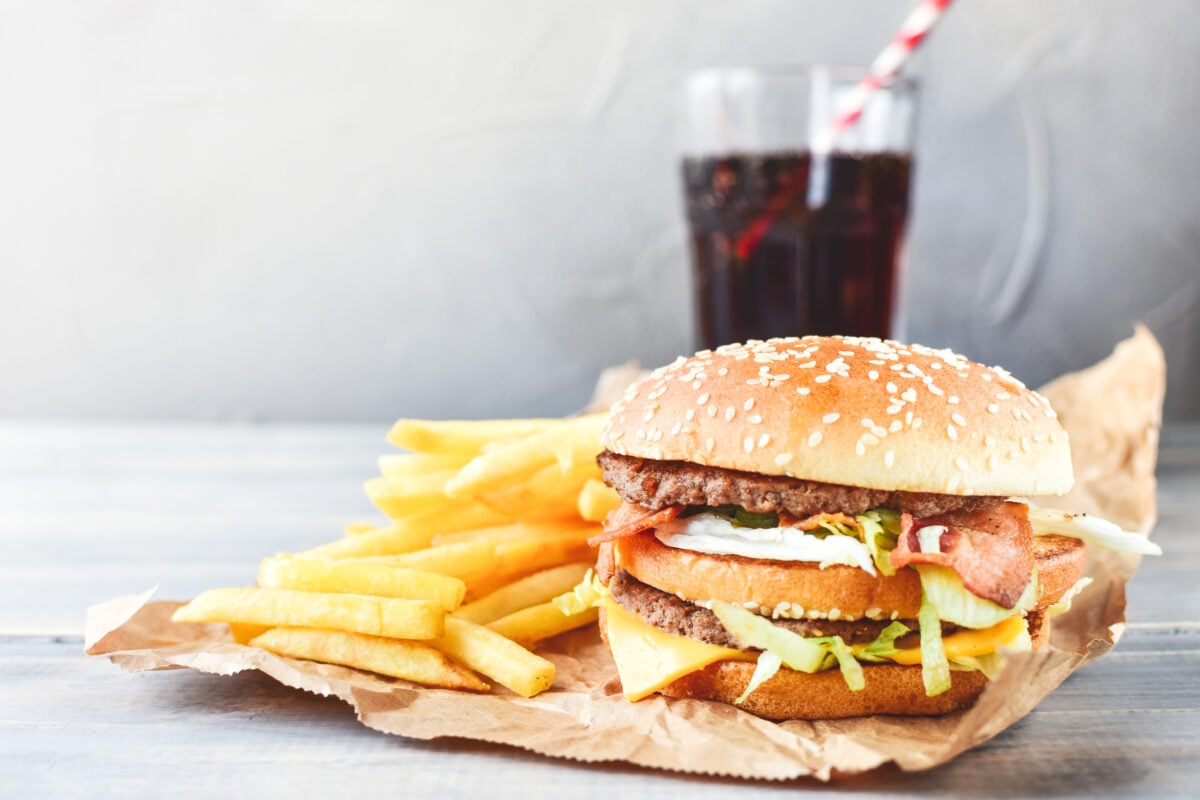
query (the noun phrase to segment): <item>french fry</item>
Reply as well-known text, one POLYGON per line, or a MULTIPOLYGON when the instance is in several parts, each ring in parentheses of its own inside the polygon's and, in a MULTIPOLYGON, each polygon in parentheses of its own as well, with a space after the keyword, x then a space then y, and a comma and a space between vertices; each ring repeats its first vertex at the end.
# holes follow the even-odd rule
POLYGON ((577 513, 578 496, 587 479, 599 476, 600 470, 593 460, 576 463, 565 473, 557 462, 549 464, 534 474, 528 481, 493 492, 477 496, 479 500, 490 507, 516 518, 532 515, 543 517, 550 516, 567 517, 577 513))
POLYGON ((608 413, 597 413, 566 420, 566 423, 555 440, 555 456, 564 474, 568 472, 578 465, 585 464, 598 468, 595 459, 602 449, 599 444, 602 426, 608 413))
POLYGON ((549 688, 553 683, 555 672, 554 664, 493 631, 469 621, 450 616, 446 618, 445 635, 431 644, 457 661, 490 678, 525 697, 531 697, 549 688))
POLYGON ((515 612, 550 600, 569 591, 580 582, 591 566, 591 562, 576 562, 544 570, 517 580, 459 608, 454 615, 476 623, 485 625, 515 612))
POLYGON ((240 644, 247 644, 253 639, 268 630, 268 626, 239 623, 229 623, 229 625, 234 641, 240 644))
POLYGON ((594 607, 588 607, 577 613, 565 614, 549 601, 531 607, 519 610, 487 624, 488 628, 520 644, 527 646, 535 642, 593 622, 597 620, 599 609, 594 607))
POLYGON ((223 588, 206 591, 175 611, 172 620, 187 622, 221 622, 259 625, 325 628, 396 638, 428 640, 443 635, 445 613, 439 605, 428 601, 258 588, 223 588))
POLYGON ((609 513, 619 507, 622 501, 616 491, 604 484, 600 479, 589 479, 584 485, 578 496, 577 509, 580 516, 590 522, 601 523, 609 513))
POLYGON ((435 421, 408 419, 401 419, 394 424, 387 436, 389 442, 404 449, 425 453, 476 455, 489 442, 523 436, 533 435, 564 424, 562 419, 529 419, 462 421, 435 421))
POLYGON ((450 498, 463 499, 480 494, 513 486, 532 477, 537 472, 552 463, 557 463, 564 474, 580 461, 593 460, 600 449, 599 438, 602 415, 592 415, 572 420, 561 421, 558 425, 484 452, 469 462, 446 484, 445 491, 450 498))
POLYGON ((488 541, 496 543, 504 541, 513 541, 556 536, 571 532, 579 532, 585 535, 595 534, 594 526, 583 526, 577 520, 573 522, 555 521, 517 522, 506 525, 452 532, 438 535, 434 538, 433 545, 439 545, 470 541, 488 541))
POLYGON ((488 691, 490 687, 471 672, 450 660, 440 651, 425 644, 334 630, 276 627, 255 638, 250 644, 280 655, 348 666, 431 686, 481 692, 488 691))
POLYGON ((473 455, 422 453, 407 453, 403 454, 386 454, 378 458, 380 472, 384 477, 395 478, 426 474, 451 470, 455 471, 467 463, 473 455))
POLYGON ((446 482, 455 475, 454 470, 394 478, 372 478, 365 482, 365 490, 368 497, 379 510, 392 519, 400 519, 419 514, 447 509, 456 504, 443 493, 446 482))
POLYGON ((432 601, 446 611, 452 611, 458 608, 465 594, 465 584, 461 579, 431 572, 384 564, 366 563, 342 559, 336 560, 297 559, 286 556, 277 556, 262 560, 258 575, 258 585, 267 588, 292 589, 312 592, 343 593, 432 601))
POLYGON ((589 530, 594 532, 594 528, 580 528, 551 535, 528 539, 496 542, 495 553, 489 569, 482 576, 466 579, 468 586, 468 599, 473 601, 516 579, 547 568, 573 562, 594 561, 595 551, 587 545, 586 537, 589 530))
POLYGON ((428 547, 435 536, 441 533, 498 525, 509 521, 505 517, 477 502, 456 503, 448 510, 429 512, 398 520, 377 529, 332 542, 295 554, 299 558, 340 558, 378 556, 411 552, 428 547))
POLYGON ((390 556, 379 556, 356 560, 360 563, 371 563, 439 573, 469 582, 478 580, 491 573, 497 546, 489 541, 467 541, 431 547, 408 553, 390 556))

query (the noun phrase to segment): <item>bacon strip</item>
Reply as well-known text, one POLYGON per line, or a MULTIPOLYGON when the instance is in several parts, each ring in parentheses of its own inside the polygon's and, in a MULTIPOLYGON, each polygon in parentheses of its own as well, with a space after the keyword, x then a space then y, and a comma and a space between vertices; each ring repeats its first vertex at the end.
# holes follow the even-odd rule
POLYGON ((954 570, 962 580, 965 588, 977 596, 992 601, 1005 608, 1013 608, 1028 584, 1033 570, 1032 529, 1027 518, 1027 505, 1007 502, 979 512, 944 515, 915 520, 906 512, 901 519, 901 533, 896 547, 891 553, 891 563, 898 568, 914 564, 945 566, 954 570), (939 536, 939 552, 921 552, 918 530, 933 525, 942 525, 948 529, 939 536))
POLYGON ((677 518, 684 509, 684 505, 671 505, 657 511, 629 504, 624 504, 608 514, 604 522, 604 532, 588 538, 589 546, 595 547, 603 543, 631 536, 677 518))

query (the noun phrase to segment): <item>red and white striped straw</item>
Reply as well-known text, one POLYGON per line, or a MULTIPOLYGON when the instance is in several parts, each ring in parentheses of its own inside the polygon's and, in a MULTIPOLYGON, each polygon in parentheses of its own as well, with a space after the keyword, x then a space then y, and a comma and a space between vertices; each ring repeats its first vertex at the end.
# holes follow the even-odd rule
POLYGON ((868 75, 854 88, 841 109, 837 112, 830 123, 814 141, 811 146, 813 152, 824 153, 831 152, 841 135, 859 119, 873 94, 892 79, 906 63, 953 0, 923 0, 906 19, 893 39, 871 64, 868 75))

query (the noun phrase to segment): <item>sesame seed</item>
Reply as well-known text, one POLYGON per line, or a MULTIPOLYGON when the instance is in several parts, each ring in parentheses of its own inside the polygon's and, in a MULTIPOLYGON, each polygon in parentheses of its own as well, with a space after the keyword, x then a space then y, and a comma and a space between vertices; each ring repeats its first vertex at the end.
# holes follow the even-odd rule
POLYGON ((899 616, 899 611, 892 611, 890 614, 889 619, 893 621, 897 620, 899 616))
POLYGON ((1021 454, 1018 450, 1015 449, 1008 452, 1007 456, 1011 459, 1015 459, 1019 458, 1021 454))
POLYGON ((892 421, 887 430, 891 433, 895 433, 900 431, 904 427, 900 420, 897 419, 892 421))
POLYGON ((994 403, 987 405, 987 411, 993 414, 998 413, 999 409, 998 405, 994 403))
POLYGON ((785 465, 791 461, 793 457, 791 453, 783 453, 776 456, 774 460, 775 464, 781 466, 785 465))
POLYGON ((874 436, 882 438, 887 436, 888 430, 880 426, 874 426, 871 431, 874 436))
POLYGON ((706 412, 711 419, 717 415, 717 407, 713 404, 707 405, 706 412))
POLYGON ((944 391, 938 387, 932 384, 929 384, 928 388, 931 393, 937 396, 943 396, 944 391))
POLYGON ((685 411, 685 419, 689 421, 693 420, 695 416, 695 409, 690 408, 685 411))
POLYGON ((734 417, 736 413, 734 407, 730 406, 726 410, 724 416, 726 421, 731 421, 734 417))
POLYGON ((905 424, 912 425, 913 419, 913 413, 911 410, 905 413, 905 424))
POLYGON ((865 427, 869 428, 874 427, 875 423, 869 418, 863 418, 860 423, 865 427))
POLYGON ((901 394, 901 398, 906 401, 911 403, 916 401, 916 393, 914 389, 910 387, 901 394))
POLYGON ((1016 420, 1021 421, 1021 409, 1013 407, 1012 411, 1012 415, 1016 420))
POLYGON ((968 464, 964 458, 960 456, 955 459, 954 463, 957 468, 964 471, 970 470, 968 464))
POLYGON ((947 433, 948 437, 952 440, 957 440, 957 430, 954 425, 948 423, 947 428, 947 433))
POLYGON ((886 410, 886 414, 897 414, 903 409, 903 405, 890 405, 886 410))
POLYGON ((856 454, 860 456, 864 455, 866 450, 864 442, 861 440, 855 444, 855 450, 856 454))
POLYGON ((670 433, 677 436, 682 428, 682 422, 676 422, 672 427, 670 433))
POLYGON ((723 377, 727 375, 728 373, 728 368, 722 367, 718 369, 718 375, 723 377))
POLYGON ((764 433, 759 437, 758 442, 758 447, 762 448, 767 446, 769 444, 770 438, 769 434, 764 433))
POLYGON ((890 450, 885 452, 884 461, 886 468, 891 468, 893 466, 895 457, 893 451, 890 450))
POLYGON ((810 394, 810 389, 806 387, 797 387, 797 394, 801 396, 806 396, 810 394))
POLYGON ((861 438, 861 442, 872 446, 876 445, 880 443, 880 439, 876 436, 870 433, 864 433, 861 438))
POLYGON ((1027 438, 1023 437, 1020 440, 1020 446, 1021 450, 1025 453, 1029 453, 1031 448, 1030 444, 1027 438))
POLYGON ((755 401, 756 400, 752 397, 745 402, 744 406, 744 410, 749 411, 753 408, 755 401))
POLYGON ((946 490, 947 493, 953 493, 957 488, 960 482, 958 476, 953 476, 947 481, 946 490))
POLYGON ((840 414, 836 412, 831 412, 823 416, 822 422, 826 424, 831 424, 835 422, 840 418, 840 414))
POLYGON ((964 417, 958 413, 953 413, 951 419, 958 425, 964 427, 966 426, 966 422, 964 417))
POLYGON ((998 460, 995 454, 990 454, 987 460, 987 468, 990 470, 995 470, 998 464, 998 460))
POLYGON ((898 391, 897 385, 893 382, 889 381, 886 385, 886 390, 890 393, 894 393, 898 391))
POLYGON ((691 388, 694 390, 698 390, 702 387, 702 383, 699 379, 692 381, 691 388))
POLYGON ((743 447, 745 452, 749 453, 753 451, 754 447, 754 441, 753 437, 746 437, 743 442, 743 447))
POLYGON ((822 439, 822 433, 819 431, 815 431, 810 434, 807 442, 810 447, 814 447, 820 443, 822 439))
POLYGON ((708 437, 705 442, 706 451, 711 452, 713 451, 715 446, 715 442, 713 437, 708 437))
POLYGON ((959 400, 958 396, 952 395, 947 397, 947 402, 950 404, 958 404, 959 400))
POLYGON ((916 416, 910 424, 910 425, 913 430, 916 430, 920 428, 922 424, 922 418, 916 416))
POLYGON ((647 411, 643 417, 642 422, 646 423, 650 422, 654 415, 654 410, 652 409, 647 411))
POLYGON ((985 446, 989 448, 994 447, 996 443, 996 441, 994 437, 990 435, 986 435, 984 439, 985 446))
POLYGON ((816 376, 817 377, 813 380, 817 383, 825 383, 829 381, 833 376, 827 373, 816 376))
POLYGON ((708 401, 710 396, 708 392, 702 392, 697 398, 696 405, 705 405, 708 401))
POLYGON ((879 375, 878 370, 870 370, 868 373, 868 378, 873 381, 878 379, 879 375))
POLYGON ((837 621, 841 616, 841 610, 838 608, 831 608, 828 614, 828 618, 832 621, 837 621))

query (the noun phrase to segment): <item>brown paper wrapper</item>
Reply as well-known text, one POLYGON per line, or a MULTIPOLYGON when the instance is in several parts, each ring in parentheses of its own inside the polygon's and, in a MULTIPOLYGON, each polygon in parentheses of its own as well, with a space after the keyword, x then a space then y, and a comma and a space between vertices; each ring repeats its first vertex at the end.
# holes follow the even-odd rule
MULTIPOLYGON (((1138 565, 1138 556, 1091 548, 1089 571, 1095 582, 1077 597, 1071 613, 1055 618, 1051 645, 1012 658, 971 709, 944 717, 926 718, 878 717, 812 722, 769 723, 730 706, 695 700, 670 700, 656 696, 634 704, 624 700, 613 664, 594 627, 547 641, 541 652, 557 664, 554 688, 529 700, 504 691, 481 695, 426 688, 345 668, 282 657, 234 642, 227 626, 171 622, 177 602, 146 602, 152 592, 113 600, 89 609, 86 638, 88 654, 103 655, 129 672, 186 667, 221 675, 256 669, 291 687, 338 697, 353 706, 361 723, 383 732, 420 739, 458 737, 512 745, 550 756, 587 761, 623 761, 654 768, 761 779, 820 778, 864 771, 892 762, 906 770, 927 770, 996 735, 1030 711, 1071 672, 1110 650, 1124 629, 1125 585, 1138 565)), ((1072 440, 1077 483, 1071 494, 1054 502, 1059 508, 1092 512, 1130 529, 1148 532, 1155 521, 1154 467, 1165 377, 1164 357, 1154 337, 1141 327, 1107 359, 1085 371, 1060 378, 1045 388, 1072 440)))

